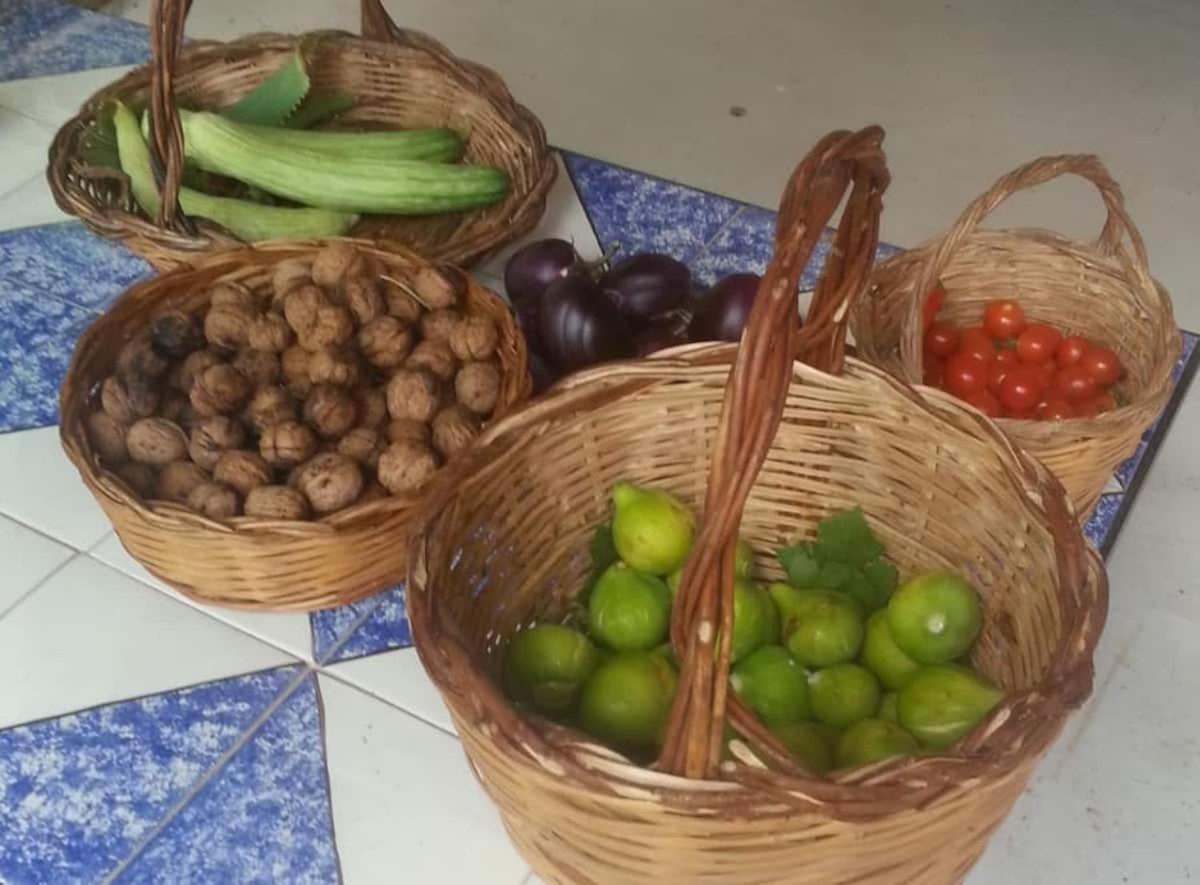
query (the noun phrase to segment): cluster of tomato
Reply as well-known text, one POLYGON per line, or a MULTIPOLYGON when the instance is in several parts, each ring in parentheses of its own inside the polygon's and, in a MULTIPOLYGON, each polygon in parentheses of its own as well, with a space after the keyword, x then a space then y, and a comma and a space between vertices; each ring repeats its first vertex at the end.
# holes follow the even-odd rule
POLYGON ((1112 388, 1124 373, 1116 352, 1077 335, 1065 335, 1050 325, 1027 321, 1021 306, 1012 300, 995 300, 986 305, 982 325, 961 329, 935 319, 942 297, 935 291, 926 303, 923 364, 925 384, 945 389, 990 416, 1023 419, 1060 420, 1094 416, 1117 407, 1112 388))

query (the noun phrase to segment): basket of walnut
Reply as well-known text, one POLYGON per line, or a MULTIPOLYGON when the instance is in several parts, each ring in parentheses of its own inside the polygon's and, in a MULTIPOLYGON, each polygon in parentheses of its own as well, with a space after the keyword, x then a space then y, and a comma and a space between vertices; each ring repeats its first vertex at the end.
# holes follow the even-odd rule
POLYGON ((340 240, 250 247, 208 255, 191 267, 136 284, 81 335, 60 394, 61 443, 131 554, 161 580, 202 602, 244 608, 307 610, 349 603, 403 579, 405 545, 397 543, 426 484, 481 428, 529 395, 525 344, 504 301, 455 268, 435 266, 405 251, 340 240))

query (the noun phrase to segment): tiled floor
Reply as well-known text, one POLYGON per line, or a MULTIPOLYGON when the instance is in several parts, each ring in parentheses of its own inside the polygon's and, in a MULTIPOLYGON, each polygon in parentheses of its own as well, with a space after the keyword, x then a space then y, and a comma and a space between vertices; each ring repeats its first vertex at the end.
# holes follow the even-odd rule
MULTIPOLYGON (((12 885, 111 881, 169 883, 316 882, 523 883, 528 874, 465 762, 446 712, 413 653, 401 587, 345 608, 313 615, 244 613, 196 606, 154 580, 126 554, 58 447, 55 395, 75 338, 126 284, 149 271, 141 261, 60 216, 40 175, 52 131, 87 95, 145 56, 145 30, 137 23, 66 7, 55 0, 0 0, 0 422, 0 673, 0 881, 12 885)), ((1115 475, 1087 534, 1106 552, 1129 517, 1114 559, 1114 612, 1097 660, 1097 696, 1071 724, 971 879, 973 883, 1184 881, 1195 859, 1193 796, 1200 784, 1194 741, 1196 677, 1194 575, 1177 551, 1194 541, 1194 442, 1170 429, 1169 414, 1147 434, 1138 454, 1115 475)), ((684 257, 703 280, 734 269, 762 269, 773 212, 573 153, 563 153, 563 169, 539 234, 568 235, 589 258, 616 240, 627 250, 655 248, 684 257)), ((1173 413, 1200 358, 1188 334, 1173 413)), ((250 14, 234 23, 207 18, 210 29, 261 30, 250 14)), ((479 270, 490 281, 502 268, 502 255, 479 270)), ((144 4, 131 3, 127 15, 144 20, 144 4)))

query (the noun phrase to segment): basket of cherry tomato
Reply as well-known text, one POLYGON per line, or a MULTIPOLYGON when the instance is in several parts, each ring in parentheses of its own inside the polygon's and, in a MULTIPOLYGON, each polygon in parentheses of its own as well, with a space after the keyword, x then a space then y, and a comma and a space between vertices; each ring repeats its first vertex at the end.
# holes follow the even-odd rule
POLYGON ((1072 155, 1040 158, 1007 174, 969 205, 944 234, 875 266, 869 290, 852 313, 851 327, 859 357, 880 366, 907 381, 943 389, 997 420, 1013 442, 1046 464, 1064 485, 1081 520, 1089 514, 1116 467, 1135 451, 1141 435, 1158 418, 1168 398, 1181 343, 1168 293, 1151 275, 1142 237, 1128 214, 1119 188, 1096 156, 1072 155), (1012 194, 1070 173, 1094 184, 1108 213, 1098 239, 1081 243, 1042 229, 982 229, 981 221, 1012 194))

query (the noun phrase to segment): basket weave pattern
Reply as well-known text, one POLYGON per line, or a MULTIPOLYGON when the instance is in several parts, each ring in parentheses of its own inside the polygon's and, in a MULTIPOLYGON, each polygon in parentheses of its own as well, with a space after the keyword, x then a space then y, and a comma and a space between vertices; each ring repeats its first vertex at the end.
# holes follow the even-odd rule
POLYGON ((648 361, 603 366, 574 375, 545 397, 491 427, 437 485, 412 532, 407 597, 417 650, 453 716, 466 752, 519 850, 544 880, 559 883, 952 882, 970 869, 1071 711, 1091 693, 1093 651, 1106 614, 1107 588, 1100 559, 1085 548, 1059 483, 1042 466, 1017 451, 993 424, 943 394, 922 398, 879 369, 842 357, 846 310, 867 282, 885 176, 879 129, 827 136, 797 169, 781 207, 775 252, 740 347, 703 345, 680 348, 648 361), (809 533, 828 511, 860 504, 902 573, 938 565, 962 570, 984 594, 985 624, 972 663, 1008 691, 1006 701, 951 752, 879 763, 824 779, 804 773, 736 697, 728 695, 729 639, 732 614, 732 550, 739 533, 759 552, 758 572, 782 577, 766 553, 809 533), (587 580, 589 533, 608 516, 608 489, 620 479, 668 489, 702 514, 701 529, 674 607, 671 641, 682 672, 665 744, 655 767, 638 767, 577 732, 514 710, 495 682, 506 637, 536 620, 559 619, 587 580), (816 238, 850 184, 854 186, 804 330, 794 322, 795 286, 816 238), (736 764, 720 759, 725 720, 737 731, 736 764))

